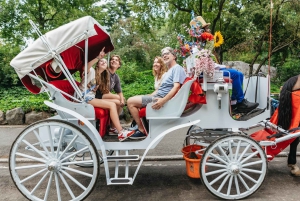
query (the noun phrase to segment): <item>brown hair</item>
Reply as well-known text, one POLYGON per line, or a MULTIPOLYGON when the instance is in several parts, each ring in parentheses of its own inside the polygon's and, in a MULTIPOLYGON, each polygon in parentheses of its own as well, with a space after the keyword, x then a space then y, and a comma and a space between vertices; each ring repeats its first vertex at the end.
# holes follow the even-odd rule
POLYGON ((108 71, 106 68, 101 74, 100 71, 99 66, 99 62, 98 62, 95 69, 96 70, 96 74, 95 76, 96 80, 96 84, 99 85, 98 90, 103 94, 109 93, 110 89, 110 76, 108 71))
POLYGON ((154 60, 157 59, 158 59, 158 62, 161 66, 160 71, 158 74, 153 68, 152 70, 153 76, 156 77, 156 75, 158 80, 161 79, 162 75, 168 70, 162 58, 163 57, 156 56, 154 60))
MULTIPOLYGON (((118 55, 114 54, 113 56, 112 54, 109 60, 110 61, 113 57, 117 57, 119 61, 120 66, 119 69, 122 65, 121 57, 118 55)), ((110 65, 109 66, 110 68, 110 65)))

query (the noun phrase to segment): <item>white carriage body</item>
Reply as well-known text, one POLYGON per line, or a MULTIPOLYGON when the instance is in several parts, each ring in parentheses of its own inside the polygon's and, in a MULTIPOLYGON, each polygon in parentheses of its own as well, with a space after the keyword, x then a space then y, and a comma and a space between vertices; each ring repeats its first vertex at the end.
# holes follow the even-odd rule
MULTIPOLYGON (((61 136, 67 136, 66 131, 72 129, 73 134, 82 140, 82 144, 71 135, 64 143, 71 144, 73 140, 80 144, 72 147, 79 153, 86 153, 85 149, 89 150, 92 157, 97 157, 97 151, 101 153, 105 169, 106 180, 108 185, 125 184, 132 184, 149 149, 153 149, 167 134, 184 127, 199 126, 202 130, 211 129, 224 129, 228 132, 240 133, 240 128, 247 128, 254 125, 270 116, 269 77, 252 77, 244 80, 244 92, 248 88, 245 97, 250 101, 259 103, 260 113, 250 119, 242 121, 233 119, 230 113, 230 103, 229 92, 233 84, 224 82, 222 73, 217 71, 215 79, 209 80, 205 75, 201 85, 206 94, 207 104, 195 104, 189 110, 184 111, 187 103, 191 86, 194 80, 187 81, 172 99, 167 102, 161 110, 152 110, 151 103, 146 106, 146 118, 149 124, 148 135, 143 141, 132 141, 116 142, 103 141, 95 127, 95 113, 93 107, 82 100, 77 100, 73 96, 55 87, 51 82, 65 79, 69 81, 76 92, 79 90, 72 74, 80 70, 84 64, 87 68, 87 62, 95 58, 102 48, 105 47, 105 52, 111 52, 114 48, 109 35, 93 17, 87 16, 64 25, 39 37, 36 41, 24 50, 11 61, 11 65, 16 71, 23 84, 33 93, 48 92, 51 100, 44 103, 57 111, 58 115, 38 127, 39 121, 33 131, 41 143, 35 143, 44 149, 39 155, 45 157, 45 146, 51 148, 52 155, 67 154, 66 159, 71 156, 73 152, 66 154, 67 151, 59 151, 62 145, 61 136), (133 176, 129 177, 129 160, 140 160, 133 176), (126 161, 125 176, 119 176, 119 161, 126 161), (129 155, 130 150, 141 149, 145 150, 143 156, 129 155), (108 161, 112 161, 116 164, 114 176, 109 173, 108 161), (65 128, 57 131, 55 125, 55 120, 59 121, 57 125, 62 126, 64 121, 67 122, 65 128), (105 151, 115 151, 116 155, 110 156, 105 151), (66 97, 76 100, 75 102, 69 101, 66 97), (90 139, 94 145, 88 144, 90 139), (40 81, 39 86, 34 80, 40 81)), ((61 162, 51 156, 51 160, 46 162, 47 169, 54 174, 59 174, 61 170, 65 168, 62 164, 84 165, 84 161, 61 162)), ((253 146, 257 149, 261 148, 252 140, 242 136, 236 138, 241 140, 236 143, 229 139, 222 138, 223 142, 217 149, 222 149, 225 141, 228 145, 232 142, 239 147, 241 141, 249 147, 253 146)), ((264 177, 266 165, 264 158, 257 164, 261 163, 261 172, 264 176, 259 178, 257 182, 262 182, 264 177)), ((232 174, 238 174, 239 166, 235 163, 229 167, 232 174)), ((83 199, 88 193, 83 192, 77 199, 83 199)), ((97 173, 96 169, 97 165, 93 162, 95 177, 97 173)), ((33 144, 28 146, 32 151, 36 150, 33 144)), ((23 180, 17 180, 17 186, 22 185, 23 180)), ((14 144, 13 151, 18 150, 18 144, 14 144)), ((13 162, 15 156, 10 164, 13 168, 17 165, 13 162)), ((92 190, 93 179, 87 190, 92 190)), ((21 143, 26 133, 17 141, 21 143)), ((258 154, 262 155, 263 151, 258 149, 258 154)), ((223 198, 236 198, 225 196, 219 196, 223 198)), ((216 149, 209 145, 208 149, 216 149)), ((220 157, 228 158, 226 154, 220 157)), ((207 159, 212 156, 204 155, 207 159)), ((254 191, 259 187, 253 186, 254 191)), ((27 128, 32 130, 32 125, 27 128)), ((25 189, 22 193, 27 194, 25 189)), ((201 171, 205 171, 203 166, 201 171)), ((193 63, 193 57, 190 62, 193 63)), ((220 161, 224 159, 219 157, 220 161)))

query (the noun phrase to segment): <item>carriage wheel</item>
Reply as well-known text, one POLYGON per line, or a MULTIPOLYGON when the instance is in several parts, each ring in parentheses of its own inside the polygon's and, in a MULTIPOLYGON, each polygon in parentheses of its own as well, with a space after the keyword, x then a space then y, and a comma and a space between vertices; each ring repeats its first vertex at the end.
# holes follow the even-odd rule
POLYGON ((246 136, 234 134, 235 135, 228 135, 221 137, 208 146, 201 160, 200 169, 201 180, 207 189, 214 195, 220 198, 227 199, 241 199, 249 196, 259 189, 265 178, 267 170, 267 162, 265 152, 258 143, 252 139, 246 136), (224 146, 229 152, 229 154, 224 152, 224 146), (215 162, 211 162, 212 157, 215 162))
POLYGON ((99 168, 99 156, 93 143, 85 132, 71 123, 60 120, 49 119, 37 122, 29 126, 22 131, 16 139, 11 147, 9 159, 9 165, 11 177, 18 189, 24 196, 30 200, 82 200, 90 194, 98 178, 99 168), (91 157, 83 161, 77 160, 76 156, 81 155, 86 153, 90 153, 91 157), (91 163, 93 168, 81 168, 75 165, 91 163), (55 134, 54 130, 59 128, 60 132, 55 134))

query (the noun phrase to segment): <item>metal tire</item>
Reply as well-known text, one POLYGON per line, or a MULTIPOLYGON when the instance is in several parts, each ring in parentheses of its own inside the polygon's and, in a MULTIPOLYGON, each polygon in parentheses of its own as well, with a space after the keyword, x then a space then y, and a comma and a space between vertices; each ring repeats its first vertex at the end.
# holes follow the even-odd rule
POLYGON ((220 198, 233 200, 234 199, 242 199, 247 197, 256 192, 264 181, 267 171, 267 159, 264 151, 258 143, 252 139, 246 136, 235 134, 221 137, 208 146, 203 155, 200 166, 200 170, 201 180, 210 193, 220 198), (229 154, 227 155, 224 151, 223 147, 227 147, 229 154), (213 158, 219 162, 212 163, 210 158, 213 158))
POLYGON ((12 145, 9 158, 9 166, 11 177, 19 191, 29 200, 83 200, 91 193, 97 181, 99 173, 99 156, 94 144, 86 133, 76 126, 68 122, 61 120, 49 119, 37 122, 27 127, 21 132, 12 145), (92 157, 88 162, 93 164, 93 169, 79 168, 75 165, 80 163, 84 163, 85 161, 68 160, 75 155, 87 153, 85 152, 90 152, 92 157), (56 137, 53 130, 58 127, 62 129, 56 137), (66 135, 65 130, 69 130, 72 132, 66 135))

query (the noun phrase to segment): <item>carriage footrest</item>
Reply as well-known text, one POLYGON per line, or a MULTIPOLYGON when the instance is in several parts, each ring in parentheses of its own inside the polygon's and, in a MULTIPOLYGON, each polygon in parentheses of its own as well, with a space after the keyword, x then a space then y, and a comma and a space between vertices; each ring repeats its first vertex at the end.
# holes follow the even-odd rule
POLYGON ((137 160, 139 159, 139 155, 122 155, 118 156, 107 156, 107 160, 110 161, 125 160, 125 161, 132 160, 137 160))
POLYGON ((132 178, 111 178, 110 180, 110 184, 113 185, 128 184, 128 185, 132 184, 133 180, 132 182, 132 178))

